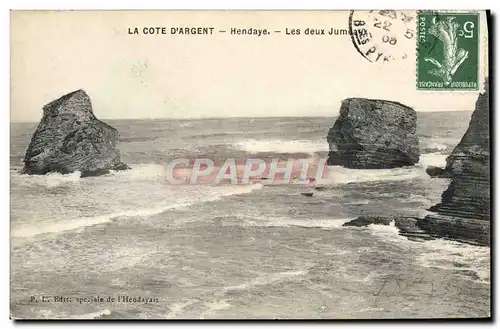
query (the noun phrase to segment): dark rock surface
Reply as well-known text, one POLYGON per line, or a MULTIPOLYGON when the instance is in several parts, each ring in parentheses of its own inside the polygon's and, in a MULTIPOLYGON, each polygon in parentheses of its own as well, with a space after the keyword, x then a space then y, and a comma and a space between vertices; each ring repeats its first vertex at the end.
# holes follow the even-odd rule
POLYGON ((431 206, 427 209, 425 210, 432 212, 437 212, 440 207, 441 207, 441 203, 439 203, 431 206))
POLYGON ((429 166, 426 168, 426 172, 430 177, 445 178, 450 178, 451 176, 450 172, 448 171, 444 168, 442 168, 434 166, 429 166))
POLYGON ((395 220, 395 218, 389 217, 366 216, 365 216, 359 216, 359 217, 343 224, 343 226, 355 226, 360 227, 367 226, 371 224, 382 225, 390 225, 391 222, 395 220))
POLYGON ((364 227, 372 224, 389 226, 393 221, 395 227, 399 229, 399 234, 409 239, 418 241, 435 239, 419 226, 420 220, 414 217, 389 217, 367 216, 361 216, 343 224, 343 226, 349 226, 364 227))
POLYGON ((93 113, 91 101, 88 95, 82 90, 77 90, 49 103, 43 107, 43 116, 32 138, 25 156, 23 174, 46 174, 50 172, 57 172, 65 174, 80 170, 82 177, 89 176, 95 176, 109 173, 109 170, 120 170, 131 169, 121 161, 119 151, 116 146, 119 138, 118 130, 97 119, 93 113))
POLYGON ((489 132, 489 84, 487 79, 485 86, 485 92, 479 95, 468 129, 459 143, 447 159, 446 171, 451 175, 451 182, 448 188, 443 192, 441 204, 436 207, 437 214, 429 215, 419 223, 420 227, 439 236, 461 239, 469 239, 479 244, 490 245, 490 155, 489 132))
POLYGON ((408 238, 409 239, 418 241, 435 239, 419 226, 420 219, 415 217, 402 217, 395 219, 395 225, 399 230, 399 234, 408 238))
POLYGON ((413 165, 419 161, 420 152, 418 138, 415 134, 417 114, 412 108, 396 102, 361 98, 350 98, 344 100, 341 105, 340 114, 334 125, 329 131, 327 138, 330 148, 328 165, 341 165, 349 168, 372 169, 392 168, 413 165))

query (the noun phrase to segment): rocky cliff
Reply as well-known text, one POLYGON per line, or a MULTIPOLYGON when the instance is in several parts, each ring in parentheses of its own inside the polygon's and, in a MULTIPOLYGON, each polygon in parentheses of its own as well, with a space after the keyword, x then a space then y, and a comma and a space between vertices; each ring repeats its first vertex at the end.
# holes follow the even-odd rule
POLYGON ((46 174, 50 172, 69 173, 80 170, 82 177, 108 173, 110 169, 118 170, 129 169, 120 159, 120 153, 116 146, 119 136, 117 130, 96 118, 93 112, 90 97, 82 90, 77 90, 49 103, 43 107, 43 116, 33 136, 25 155, 23 174, 46 174))
POLYGON ((418 142, 418 138, 415 134, 417 114, 412 108, 396 102, 381 100, 358 98, 349 98, 342 102, 339 116, 334 125, 329 131, 327 138, 330 148, 328 165, 341 165, 349 168, 372 169, 392 168, 413 165, 419 161, 420 152, 418 142))
POLYGON ((472 240, 482 244, 489 244, 490 238, 490 156, 489 131, 489 84, 487 79, 485 86, 485 92, 479 95, 468 129, 458 145, 447 159, 446 171, 451 177, 451 182, 448 188, 442 193, 442 202, 433 209, 438 213, 427 216, 424 220, 420 221, 419 226, 438 235, 454 238, 472 240))

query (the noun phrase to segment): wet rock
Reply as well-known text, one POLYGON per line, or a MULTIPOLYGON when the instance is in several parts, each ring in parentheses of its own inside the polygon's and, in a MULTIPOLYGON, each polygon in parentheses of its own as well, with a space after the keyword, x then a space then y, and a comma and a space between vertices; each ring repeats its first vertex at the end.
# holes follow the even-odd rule
POLYGON ((395 218, 395 226, 399 229, 401 233, 425 233, 425 231, 421 229, 418 225, 418 220, 420 219, 413 217, 402 217, 398 218, 395 218))
POLYGON ((441 205, 441 203, 439 203, 435 205, 430 206, 428 209, 425 210, 432 212, 437 212, 441 205))
POLYGON ((446 169, 434 166, 429 166, 426 168, 426 172, 430 177, 437 178, 450 178, 451 176, 451 175, 446 169))
POLYGON ((390 217, 367 216, 359 216, 359 217, 343 224, 343 226, 355 226, 360 227, 367 226, 371 224, 384 225, 390 225, 391 222, 395 219, 390 217))
POLYGON ((328 132, 327 139, 330 149, 328 160, 328 165, 339 165, 350 168, 369 169, 378 169, 399 167, 413 165, 419 161, 420 152, 418 138, 415 133, 417 116, 415 111, 410 107, 393 101, 359 98, 349 98, 342 102, 339 116, 334 125, 328 132))
POLYGON ((56 172, 65 174, 77 171, 81 172, 82 177, 97 176, 109 173, 109 170, 123 170, 130 169, 127 165, 121 162, 119 150, 116 146, 119 136, 117 130, 105 123, 97 119, 93 113, 91 101, 88 95, 82 90, 77 90, 49 103, 43 107, 43 116, 32 138, 25 155, 23 173, 44 175, 50 172, 56 172))
POLYGON ((485 92, 479 95, 468 129, 459 143, 447 159, 446 171, 451 174, 451 183, 443 193, 440 205, 436 207, 437 214, 428 215, 419 225, 428 231, 438 236, 468 240, 485 245, 490 245, 490 154, 489 131, 489 84, 487 79, 485 86, 485 92))

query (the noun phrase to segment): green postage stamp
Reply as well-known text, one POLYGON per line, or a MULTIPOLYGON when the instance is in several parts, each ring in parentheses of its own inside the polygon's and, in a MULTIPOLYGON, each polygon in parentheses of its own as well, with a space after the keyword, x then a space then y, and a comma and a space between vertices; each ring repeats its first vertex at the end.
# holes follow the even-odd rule
POLYGON ((479 89, 478 77, 479 57, 479 13, 428 12, 418 12, 417 77, 417 90, 441 90, 445 91, 456 90, 462 91, 479 89))

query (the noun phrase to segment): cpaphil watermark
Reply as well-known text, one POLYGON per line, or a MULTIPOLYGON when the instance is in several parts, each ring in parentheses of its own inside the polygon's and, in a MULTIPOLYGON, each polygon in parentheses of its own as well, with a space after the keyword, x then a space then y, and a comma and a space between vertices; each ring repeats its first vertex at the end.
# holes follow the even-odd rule
POLYGON ((164 177, 167 182, 174 185, 225 184, 252 184, 259 181, 264 181, 269 184, 313 184, 313 185, 325 183, 328 175, 327 168, 327 159, 312 159, 252 158, 242 159, 228 158, 217 163, 213 160, 208 158, 198 158, 194 159, 181 158, 170 161, 165 167, 165 173, 164 177))

